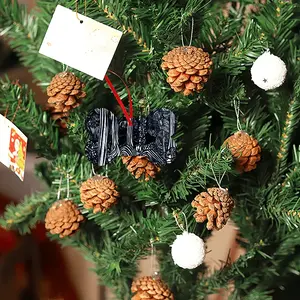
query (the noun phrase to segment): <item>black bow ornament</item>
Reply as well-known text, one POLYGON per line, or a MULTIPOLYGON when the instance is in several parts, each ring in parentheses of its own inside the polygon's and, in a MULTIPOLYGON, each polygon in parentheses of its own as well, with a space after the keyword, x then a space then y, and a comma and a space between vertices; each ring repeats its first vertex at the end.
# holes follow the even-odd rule
POLYGON ((86 145, 86 154, 88 159, 94 164, 99 166, 103 166, 109 163, 119 156, 146 156, 152 162, 159 165, 163 165, 171 163, 176 158, 176 144, 172 137, 174 135, 176 127, 176 121, 175 114, 168 109, 164 108, 153 111, 146 117, 132 118, 133 125, 129 126, 127 120, 123 118, 118 119, 113 113, 106 109, 102 108, 96 108, 89 113, 86 120, 86 129, 89 134, 89 139, 86 145))

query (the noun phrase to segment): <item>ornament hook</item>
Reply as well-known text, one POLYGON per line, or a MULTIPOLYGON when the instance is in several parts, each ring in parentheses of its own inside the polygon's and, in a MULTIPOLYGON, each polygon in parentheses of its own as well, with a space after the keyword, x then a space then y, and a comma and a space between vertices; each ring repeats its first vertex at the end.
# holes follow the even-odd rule
POLYGON ((242 131, 242 129, 240 121, 240 112, 241 114, 240 105, 240 100, 238 99, 239 100, 234 99, 234 108, 236 116, 237 122, 237 127, 238 131, 242 131))
POLYGON ((94 164, 92 164, 92 175, 95 176, 97 175, 94 168, 94 164))
POLYGON ((188 223, 187 219, 186 214, 182 211, 179 213, 178 213, 175 211, 174 210, 173 215, 174 216, 177 226, 184 232, 188 232, 188 223), (180 213, 182 214, 184 218, 184 222, 180 222, 180 218, 179 215, 180 213))
MULTIPOLYGON (((192 16, 191 23, 191 33, 190 38, 189 47, 191 46, 194 32, 194 19, 192 16)), ((182 46, 185 47, 184 39, 183 30, 183 16, 182 14, 181 21, 181 36, 182 46)))
POLYGON ((152 278, 156 278, 159 274, 157 263, 156 256, 156 250, 154 246, 154 242, 159 240, 159 238, 157 236, 156 238, 152 238, 150 239, 151 251, 151 268, 150 266, 151 274, 152 278))
POLYGON ((67 175, 67 199, 71 198, 70 197, 70 178, 68 173, 67 175))
MULTIPOLYGON (((81 25, 83 22, 84 21, 80 19, 78 15, 78 4, 79 0, 76 0, 76 18, 80 21, 81 25)), ((85 0, 84 3, 84 14, 86 17, 87 5, 87 0, 85 0)))
POLYGON ((222 181, 226 173, 226 171, 224 171, 221 177, 220 179, 219 177, 219 181, 217 178, 214 170, 213 167, 212 163, 210 163, 210 167, 213 174, 214 179, 219 188, 219 189, 224 190, 225 190, 225 189, 221 187, 222 181))
POLYGON ((61 191, 62 179, 62 175, 60 178, 59 185, 57 193, 57 200, 60 200, 61 191))

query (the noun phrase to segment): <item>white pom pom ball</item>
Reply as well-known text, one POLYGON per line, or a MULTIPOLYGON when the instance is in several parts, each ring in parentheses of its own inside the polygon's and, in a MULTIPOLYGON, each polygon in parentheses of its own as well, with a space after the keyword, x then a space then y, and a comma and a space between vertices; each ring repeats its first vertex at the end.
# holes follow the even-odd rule
POLYGON ((284 81, 286 76, 287 70, 285 63, 278 57, 272 54, 268 51, 257 58, 253 65, 251 69, 252 81, 259 87, 265 90, 269 90, 274 89, 282 85, 284 81))
POLYGON ((176 240, 174 242, 171 247, 172 247, 171 253, 175 264, 182 268, 187 269, 193 269, 197 267, 202 264, 205 256, 205 245, 203 240, 199 237, 193 233, 189 233, 185 231, 183 234, 177 236, 176 240))

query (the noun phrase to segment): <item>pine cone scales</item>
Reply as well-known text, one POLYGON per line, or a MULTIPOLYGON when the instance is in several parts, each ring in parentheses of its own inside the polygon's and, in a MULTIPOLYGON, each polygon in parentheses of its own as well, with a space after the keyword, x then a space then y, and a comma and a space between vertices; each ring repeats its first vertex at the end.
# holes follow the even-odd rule
POLYGON ((45 220, 45 225, 46 229, 50 231, 51 234, 59 234, 60 238, 67 236, 69 236, 78 230, 80 223, 85 219, 81 213, 78 209, 76 205, 70 200, 59 200, 52 205, 49 209, 46 215, 45 220))
POLYGON ((257 165, 261 158, 261 148, 258 143, 256 139, 250 136, 246 132, 240 131, 236 132, 236 133, 225 140, 224 145, 228 147, 233 156, 235 160, 238 171, 243 172, 248 172, 252 170, 256 169, 257 165))
POLYGON ((132 283, 131 291, 135 294, 132 298, 132 300, 139 300, 143 299, 154 300, 174 300, 174 297, 172 293, 169 289, 167 285, 160 279, 158 278, 156 279, 149 276, 145 276, 136 280, 132 283))
POLYGON ((106 177, 102 176, 94 176, 83 183, 80 189, 81 197, 81 201, 86 209, 90 209, 93 208, 93 212, 96 213, 100 212, 104 213, 112 206, 117 203, 119 197, 119 193, 116 191, 117 187, 114 181, 106 177))
POLYGON ((207 192, 203 192, 196 196, 192 203, 192 207, 196 208, 197 210, 194 216, 197 222, 204 223, 207 219, 207 229, 210 230, 215 229, 219 230, 226 224, 230 216, 232 210, 234 206, 234 202, 227 190, 222 189, 218 188, 208 188, 207 192))
POLYGON ((61 119, 66 120, 69 115, 70 110, 79 106, 81 102, 81 99, 85 97, 86 93, 82 91, 85 86, 80 80, 80 79, 73 74, 69 72, 63 72, 58 74, 53 77, 51 82, 47 89, 47 95, 49 96, 48 103, 47 107, 50 112, 52 116, 52 119, 56 120, 61 119))
POLYGON ((137 179, 139 179, 143 174, 146 182, 150 180, 150 178, 155 178, 157 173, 160 172, 160 168, 150 161, 149 161, 147 157, 143 156, 122 156, 122 161, 126 166, 129 172, 131 172, 133 176, 137 179))
POLYGON ((186 96, 191 94, 195 91, 199 92, 203 89, 204 83, 206 83, 212 71, 211 69, 212 63, 208 53, 203 51, 201 48, 197 48, 192 46, 186 47, 179 47, 174 49, 169 52, 162 58, 164 62, 161 64, 162 69, 168 71, 168 77, 167 81, 175 92, 182 92, 186 96))

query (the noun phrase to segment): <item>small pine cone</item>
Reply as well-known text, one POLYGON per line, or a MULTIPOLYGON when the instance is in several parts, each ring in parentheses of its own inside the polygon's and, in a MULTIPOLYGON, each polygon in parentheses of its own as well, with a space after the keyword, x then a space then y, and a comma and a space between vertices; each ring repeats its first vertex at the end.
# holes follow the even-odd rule
POLYGON ((143 156, 122 156, 122 161, 126 166, 129 172, 131 172, 133 176, 137 179, 138 179, 143 175, 144 175, 145 181, 149 181, 151 177, 154 178, 156 177, 156 174, 160 172, 160 168, 150 161, 149 161, 147 157, 143 156))
POLYGON ((86 209, 90 209, 93 208, 93 212, 96 213, 100 212, 104 213, 112 206, 117 203, 119 197, 119 193, 116 191, 117 187, 114 181, 106 177, 97 175, 91 178, 90 178, 82 184, 80 189, 81 197, 81 201, 86 209))
POLYGON ((182 92, 186 96, 191 95, 194 91, 199 92, 203 89, 204 85, 208 80, 210 73, 211 75, 212 69, 211 71, 212 62, 208 53, 199 48, 189 46, 187 47, 179 47, 172 50, 165 55, 162 59, 164 61, 161 66, 163 70, 167 70, 168 77, 167 81, 175 92, 182 92))
POLYGON ((234 201, 229 194, 227 190, 222 189, 218 188, 208 188, 207 192, 203 192, 197 195, 192 202, 192 207, 196 208, 197 212, 193 215, 196 221, 202 223, 207 220, 207 229, 210 230, 214 229, 218 230, 222 228, 227 222, 230 216, 232 210, 234 206, 234 201))
POLYGON ((158 299, 165 300, 174 300, 174 297, 172 293, 169 289, 167 285, 160 279, 158 278, 154 278, 149 276, 145 276, 136 280, 132 283, 131 291, 134 295, 131 300, 140 300, 145 299, 154 300, 158 299))
POLYGON ((258 143, 256 139, 250 136, 244 131, 238 131, 231 136, 225 140, 224 145, 228 147, 234 158, 236 163, 237 170, 240 172, 248 172, 252 170, 256 169, 257 163, 261 158, 261 148, 258 143))
POLYGON ((53 77, 51 82, 47 89, 47 95, 49 96, 47 108, 50 112, 54 121, 58 120, 61 127, 66 128, 66 121, 69 115, 70 110, 77 107, 81 104, 82 99, 87 95, 83 90, 85 86, 73 73, 67 72, 61 72, 53 77))
POLYGON ((77 231, 81 222, 85 219, 74 203, 70 200, 59 200, 52 205, 49 209, 46 215, 45 220, 45 225, 46 229, 50 231, 51 234, 59 234, 60 238, 71 235, 77 231))

